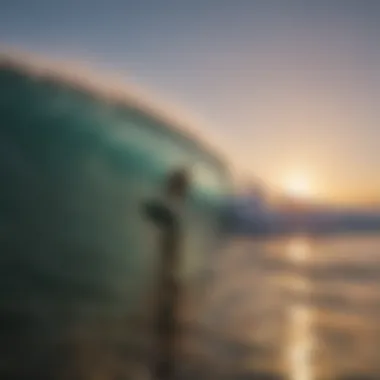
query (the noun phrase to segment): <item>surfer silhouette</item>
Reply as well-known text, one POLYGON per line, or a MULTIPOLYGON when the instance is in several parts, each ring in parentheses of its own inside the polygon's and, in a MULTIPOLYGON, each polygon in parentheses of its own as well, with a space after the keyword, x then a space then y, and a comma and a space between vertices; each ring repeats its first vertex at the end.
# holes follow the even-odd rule
POLYGON ((150 201, 145 204, 145 211, 148 217, 160 229, 159 246, 159 273, 155 323, 155 331, 158 345, 157 360, 155 366, 154 373, 155 379, 164 379, 169 380, 174 378, 175 374, 175 354, 179 337, 178 314, 179 302, 181 293, 179 276, 182 227, 181 217, 188 192, 190 183, 189 176, 186 170, 177 170, 169 174, 164 189, 164 199, 150 201))

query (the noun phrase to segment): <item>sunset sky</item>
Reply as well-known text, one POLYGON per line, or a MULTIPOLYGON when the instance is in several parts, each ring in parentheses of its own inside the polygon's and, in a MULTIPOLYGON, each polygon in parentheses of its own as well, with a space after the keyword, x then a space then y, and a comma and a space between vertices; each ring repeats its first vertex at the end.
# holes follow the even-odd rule
POLYGON ((55 58, 72 59, 88 62, 94 67, 109 71, 116 70, 128 71, 131 79, 209 121, 214 134, 220 135, 225 142, 235 164, 246 172, 261 178, 273 188, 292 193, 333 201, 359 202, 380 199, 380 24, 380 1, 353 0, 305 1, 279 0, 138 0, 102 0, 13 0, 0 3, 0 43, 55 58))

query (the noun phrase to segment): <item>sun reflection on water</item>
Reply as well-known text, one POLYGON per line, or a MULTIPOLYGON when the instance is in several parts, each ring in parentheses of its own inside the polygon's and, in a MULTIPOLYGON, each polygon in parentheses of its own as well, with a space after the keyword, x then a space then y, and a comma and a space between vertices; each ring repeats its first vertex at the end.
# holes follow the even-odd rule
POLYGON ((312 347, 311 324, 311 315, 310 310, 306 307, 297 305, 299 306, 294 306, 289 309, 289 321, 290 319, 289 333, 290 339, 287 351, 287 358, 289 369, 290 378, 293 380, 312 380, 313 376, 311 362, 312 347))
POLYGON ((298 237, 300 238, 295 238, 289 241, 287 248, 287 255, 290 260, 296 264, 301 264, 305 262, 307 262, 310 257, 310 246, 308 240, 305 238, 298 237))
MULTIPOLYGON (((314 380, 314 375, 312 369, 312 356, 313 344, 312 321, 312 311, 308 306, 301 303, 289 304, 288 311, 288 341, 286 347, 285 358, 290 380, 314 380)), ((299 270, 309 260, 311 252, 307 239, 302 238, 298 238, 290 241, 287 247, 287 257, 299 270)), ((293 291, 299 294, 304 294, 310 291, 310 282, 303 276, 301 270, 301 274, 292 277, 291 286, 293 291)))

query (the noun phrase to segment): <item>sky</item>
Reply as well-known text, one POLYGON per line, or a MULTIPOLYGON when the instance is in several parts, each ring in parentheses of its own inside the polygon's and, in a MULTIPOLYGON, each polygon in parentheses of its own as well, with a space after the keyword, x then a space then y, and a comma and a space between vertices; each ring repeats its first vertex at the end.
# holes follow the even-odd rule
POLYGON ((296 1, 290 0, 107 0, 32 0, 1 0, 0 5, 0 45, 15 47, 56 59, 74 59, 106 71, 128 72, 129 78, 207 121, 213 134, 220 136, 234 162, 245 175, 259 177, 272 188, 331 201, 363 202, 380 198, 380 96, 380 2, 365 0, 296 1))

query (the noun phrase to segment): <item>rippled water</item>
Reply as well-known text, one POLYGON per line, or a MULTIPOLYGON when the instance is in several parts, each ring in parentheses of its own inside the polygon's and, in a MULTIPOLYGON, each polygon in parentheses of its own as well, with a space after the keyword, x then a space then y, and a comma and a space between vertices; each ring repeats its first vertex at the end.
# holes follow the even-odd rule
POLYGON ((300 236, 277 239, 243 239, 235 242, 221 254, 215 269, 217 277, 202 313, 203 327, 210 332, 204 343, 209 360, 214 361, 214 374, 231 378, 256 374, 258 378, 272 379, 307 380, 356 378, 380 378, 380 235, 349 236, 310 238, 300 236))

